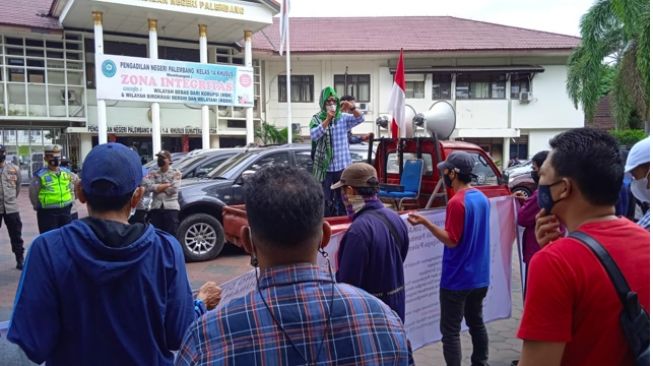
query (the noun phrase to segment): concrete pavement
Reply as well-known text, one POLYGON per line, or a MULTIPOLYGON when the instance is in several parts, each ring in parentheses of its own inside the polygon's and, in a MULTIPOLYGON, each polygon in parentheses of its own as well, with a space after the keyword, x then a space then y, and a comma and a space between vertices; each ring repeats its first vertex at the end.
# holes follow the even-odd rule
MULTIPOLYGON (((522 313, 522 305, 518 262, 515 251, 513 251, 512 292, 512 318, 493 322, 487 325, 490 344, 489 365, 509 365, 512 360, 518 359, 522 342, 514 338, 522 313)), ((204 282, 211 280, 220 284, 249 270, 249 257, 237 248, 226 248, 222 255, 215 260, 207 262, 186 264, 191 286, 195 289, 199 288, 204 282)), ((15 269, 15 261, 10 245, 8 235, 4 223, 0 229, 0 322, 8 320, 10 316, 14 297, 21 272, 15 269)), ((34 238, 39 234, 36 222, 36 214, 29 203, 26 186, 19 195, 19 204, 23 226, 23 237, 26 249, 34 238)), ((414 356, 417 365, 445 365, 442 353, 442 346, 440 342, 415 351, 414 356)), ((0 365, 32 365, 27 359, 17 351, 15 346, 7 343, 4 335, 0 341, 0 365)), ((471 339, 466 331, 461 338, 463 349, 463 364, 469 364, 471 353, 471 339)), ((86 209, 78 203, 79 217, 86 217, 86 209)))

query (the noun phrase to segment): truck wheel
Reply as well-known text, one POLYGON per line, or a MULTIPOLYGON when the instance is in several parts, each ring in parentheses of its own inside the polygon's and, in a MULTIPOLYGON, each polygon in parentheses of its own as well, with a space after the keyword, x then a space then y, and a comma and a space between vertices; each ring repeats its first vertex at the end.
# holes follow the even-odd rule
POLYGON ((186 217, 181 223, 178 230, 177 235, 182 246, 186 261, 190 262, 210 260, 217 257, 223 249, 225 244, 223 227, 217 219, 207 214, 199 213, 186 217))

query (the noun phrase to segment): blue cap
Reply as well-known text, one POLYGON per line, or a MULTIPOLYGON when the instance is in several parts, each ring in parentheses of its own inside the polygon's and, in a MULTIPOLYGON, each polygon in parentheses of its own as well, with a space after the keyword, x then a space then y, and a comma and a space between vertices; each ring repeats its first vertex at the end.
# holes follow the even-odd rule
POLYGON ((454 171, 457 173, 475 176, 472 172, 475 165, 475 161, 474 157, 470 154, 466 152, 462 151, 455 151, 448 155, 446 161, 440 162, 436 167, 441 171, 446 168, 454 171))
POLYGON ((119 143, 109 143, 95 146, 84 160, 81 173, 81 183, 84 193, 89 195, 109 197, 116 197, 126 195, 132 193, 140 185, 143 178, 143 173, 138 154, 124 145, 119 143), (99 181, 107 181, 113 184, 113 188, 109 189, 93 190, 93 184, 99 181))

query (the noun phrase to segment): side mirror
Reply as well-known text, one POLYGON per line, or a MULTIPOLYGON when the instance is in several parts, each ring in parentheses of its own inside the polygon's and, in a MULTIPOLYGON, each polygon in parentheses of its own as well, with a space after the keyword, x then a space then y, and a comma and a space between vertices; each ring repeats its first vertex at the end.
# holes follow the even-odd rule
POLYGON ((252 170, 245 170, 241 175, 236 181, 236 184, 241 185, 243 185, 246 179, 247 179, 253 175, 256 171, 252 170))

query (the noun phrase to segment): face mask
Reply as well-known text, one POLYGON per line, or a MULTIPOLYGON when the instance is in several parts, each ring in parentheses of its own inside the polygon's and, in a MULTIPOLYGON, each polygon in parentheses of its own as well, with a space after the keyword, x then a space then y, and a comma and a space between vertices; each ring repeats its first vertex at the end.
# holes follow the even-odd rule
POLYGON ((649 188, 647 188, 650 171, 646 176, 640 179, 632 181, 630 187, 631 191, 635 198, 641 202, 650 202, 650 192, 649 188))
POLYGON ((560 200, 555 201, 551 194, 551 187, 557 185, 563 181, 559 181, 549 185, 538 185, 538 193, 537 200, 539 207, 545 210, 546 214, 550 214, 552 209, 554 205, 560 201, 560 200))
POLYGON ((452 188, 453 182, 452 180, 448 174, 445 174, 444 176, 443 174, 444 182, 447 188, 452 188))
POLYGON ((51 166, 58 167, 60 164, 60 158, 56 157, 49 161, 49 163, 51 166))
POLYGON ((6 156, 3 152, 1 155, 0 153, 0 163, 5 161, 6 160, 6 156))
POLYGON ((355 215, 355 214, 362 210, 366 203, 362 196, 358 195, 348 195, 343 192, 342 197, 343 203, 347 213, 347 215, 352 221, 355 215))
POLYGON ((165 159, 159 158, 157 160, 157 164, 159 167, 163 167, 165 164, 165 159))
POLYGON ((330 112, 335 112, 336 110, 336 106, 334 105, 327 105, 326 108, 327 111, 330 112))
POLYGON ((540 183, 539 182, 539 176, 538 172, 534 171, 531 171, 531 177, 535 183, 536 184, 540 183))

